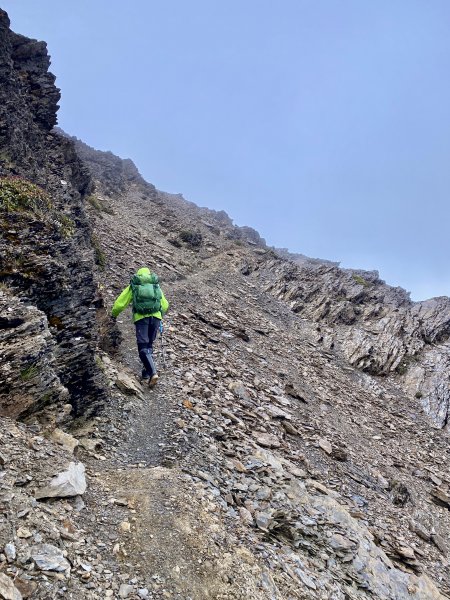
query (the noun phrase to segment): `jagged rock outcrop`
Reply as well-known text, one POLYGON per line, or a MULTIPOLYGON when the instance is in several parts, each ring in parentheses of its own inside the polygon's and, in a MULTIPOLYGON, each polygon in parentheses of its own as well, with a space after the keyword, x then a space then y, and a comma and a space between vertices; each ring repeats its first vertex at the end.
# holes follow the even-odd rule
MULTIPOLYGON (((93 277, 94 259, 90 226, 85 213, 83 199, 92 186, 89 172, 75 153, 72 142, 50 131, 55 124, 59 91, 54 84, 55 77, 47 71, 50 63, 45 44, 14 33, 9 29, 9 20, 4 10, 0 13, 0 177, 10 176, 17 177, 18 186, 22 180, 41 186, 48 199, 45 209, 33 210, 19 203, 12 208, 4 191, 0 199, 0 274, 2 282, 26 303, 35 306, 46 315, 52 336, 56 342, 53 351, 57 376, 68 390, 75 413, 91 410, 102 401, 104 395, 101 376, 95 364, 96 330, 95 312, 96 288, 93 277)), ((36 385, 35 407, 42 406, 43 401, 36 385)), ((29 410, 33 407, 30 394, 26 403, 29 410)), ((4 354, 1 360, 5 366, 4 354)))
POLYGON ((18 298, 4 291, 0 291, 0 416, 8 415, 14 418, 26 416, 27 412, 42 408, 49 403, 62 402, 68 399, 68 391, 62 385, 57 373, 56 359, 54 353, 55 341, 49 330, 46 315, 34 306, 25 304, 18 298))
POLYGON ((269 266, 269 272, 262 273, 263 280, 267 281, 267 289, 287 302, 296 314, 317 323, 317 340, 325 348, 338 350, 353 365, 365 372, 375 375, 397 374, 399 383, 413 396, 420 399, 434 421, 441 427, 446 426, 450 400, 450 355, 448 341, 450 334, 450 299, 445 297, 414 303, 402 288, 393 288, 380 280, 377 272, 354 271, 325 266, 298 266, 291 263, 274 263, 269 266))
POLYGON ((95 150, 77 138, 68 136, 64 131, 59 128, 54 128, 58 133, 76 144, 76 150, 78 155, 85 164, 88 165, 91 173, 98 183, 100 181, 105 193, 120 193, 124 191, 127 184, 134 183, 139 183, 153 191, 154 187, 150 184, 146 184, 132 160, 119 158, 110 151, 101 151, 95 150))
POLYGON ((159 224, 170 230, 173 226, 172 215, 176 214, 178 210, 182 210, 184 215, 183 221, 186 233, 199 233, 221 235, 229 239, 256 246, 265 247, 265 241, 256 230, 250 227, 234 225, 232 220, 224 210, 218 211, 204 207, 199 207, 193 202, 187 201, 182 194, 174 194, 157 190, 154 186, 143 179, 134 163, 129 159, 121 159, 109 151, 97 151, 77 138, 69 136, 59 128, 55 129, 74 142, 78 155, 89 168, 97 184, 97 195, 114 195, 126 193, 130 185, 138 185, 149 201, 168 208, 163 219, 159 224))

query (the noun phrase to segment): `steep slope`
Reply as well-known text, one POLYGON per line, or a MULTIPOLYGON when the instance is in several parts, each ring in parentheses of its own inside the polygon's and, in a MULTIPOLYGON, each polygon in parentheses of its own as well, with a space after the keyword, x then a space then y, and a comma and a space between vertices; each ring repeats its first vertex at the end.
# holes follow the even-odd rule
MULTIPOLYGON (((393 319, 385 334, 392 348, 407 346, 400 359, 428 345, 425 330, 445 343, 446 318, 438 322, 434 311, 416 332, 414 318, 429 304, 413 305, 403 291, 386 286, 373 274, 345 271, 322 265, 301 267, 280 258, 269 248, 245 243, 245 235, 234 241, 234 226, 211 212, 205 224, 203 210, 135 181, 121 180, 120 193, 110 195, 101 179, 97 183, 96 207, 92 212, 99 241, 105 256, 105 270, 100 276, 109 304, 139 266, 147 262, 161 277, 172 304, 168 334, 170 363, 163 386, 151 398, 150 410, 138 409, 127 443, 139 446, 152 465, 174 460, 202 486, 231 533, 256 557, 266 589, 261 597, 292 598, 428 598, 441 597, 423 573, 433 577, 445 593, 449 588, 445 573, 449 521, 446 465, 449 450, 447 432, 433 429, 416 396, 405 392, 403 376, 396 372, 399 357, 374 346, 371 367, 352 358, 349 344, 353 334, 359 349, 367 343, 358 330, 377 323, 381 308, 393 319), (165 399, 171 399, 170 408, 181 412, 171 444, 162 433, 162 422, 170 430, 173 417, 164 410, 165 399), (156 443, 167 450, 152 453, 152 423, 157 421, 156 443), (406 317, 402 305, 412 312, 410 329, 404 333, 401 326, 406 317), (363 277, 373 279, 372 298, 366 292, 363 277), (363 307, 369 316, 358 326, 359 308, 363 307), (343 309, 355 311, 353 318, 343 319, 343 309), (333 315, 333 299, 338 307, 333 315)), ((131 325, 124 317, 121 324, 126 345, 122 351, 124 362, 138 372, 131 325)), ((435 302, 447 308, 446 298, 435 302)))

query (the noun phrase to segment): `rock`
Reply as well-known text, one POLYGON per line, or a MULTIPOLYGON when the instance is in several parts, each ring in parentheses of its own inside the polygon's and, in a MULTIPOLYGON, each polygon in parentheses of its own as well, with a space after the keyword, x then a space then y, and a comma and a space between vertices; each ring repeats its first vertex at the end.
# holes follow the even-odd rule
POLYGON ((299 432, 298 431, 290 422, 286 421, 282 421, 282 426, 289 435, 295 435, 293 436, 299 435, 299 432))
POLYGON ((346 462, 348 459, 348 453, 345 449, 341 448, 333 448, 333 450, 331 456, 336 460, 340 462, 346 462))
POLYGON ((258 444, 263 447, 272 448, 277 448, 281 446, 279 439, 274 435, 266 433, 256 433, 255 438, 258 444))
POLYGON ((249 525, 253 524, 253 518, 249 510, 244 507, 239 507, 239 512, 241 519, 244 523, 244 524, 249 525))
POLYGON ((436 504, 444 506, 450 509, 450 496, 446 491, 441 488, 435 488, 431 490, 432 499, 436 504))
POLYGON ((127 598, 132 594, 134 590, 134 586, 127 584, 121 584, 119 589, 118 594, 120 598, 127 598))
POLYGON ((231 459, 231 462, 236 470, 241 473, 245 473, 247 472, 247 468, 242 464, 242 462, 236 459, 231 459))
POLYGON ((124 521, 119 524, 119 530, 123 533, 129 533, 131 530, 131 526, 129 521, 124 521))
POLYGON ((290 384, 286 384, 284 389, 286 394, 302 402, 307 403, 306 395, 305 394, 298 384, 294 383, 288 383, 290 384))
POLYGON ((448 551, 446 542, 443 537, 438 534, 434 533, 432 534, 431 535, 431 540, 433 544, 437 547, 444 556, 446 556, 448 551))
POLYGON ((354 541, 350 540, 342 535, 340 534, 335 534, 330 538, 329 544, 338 555, 346 555, 349 553, 353 554, 359 545, 354 541))
POLYGON ((288 412, 282 409, 272 405, 268 406, 266 410, 268 415, 275 419, 284 420, 290 420, 292 419, 292 415, 288 412))
POLYGON ((413 549, 409 547, 405 546, 401 546, 396 549, 397 553, 403 558, 414 560, 415 558, 415 554, 413 549))
POLYGON ((4 574, 0 572, 0 598, 3 600, 22 600, 22 595, 16 587, 11 579, 4 574))
POLYGON ((133 379, 129 375, 124 372, 119 372, 116 380, 115 385, 123 392, 128 395, 135 395, 139 397, 143 397, 143 390, 141 386, 133 379))
POLYGON ((37 582, 30 579, 26 579, 25 576, 20 576, 15 579, 15 585, 22 595, 23 599, 33 598, 36 590, 38 586, 37 582))
POLYGON ((4 551, 7 561, 10 562, 14 561, 16 557, 16 550, 15 545, 11 542, 5 545, 4 551))
POLYGON ((64 572, 70 569, 70 564, 64 557, 61 549, 49 544, 39 544, 32 547, 31 552, 31 557, 35 562, 38 568, 43 571, 49 571, 64 572))
POLYGON ((270 526, 273 521, 273 520, 272 516, 268 513, 261 512, 257 511, 255 515, 255 519, 257 527, 265 531, 268 531, 270 526))
POLYGON ((17 531, 17 536, 22 539, 27 539, 31 537, 32 537, 32 532, 28 529, 24 527, 20 527, 17 531))
POLYGON ((60 497, 70 497, 84 494, 86 490, 85 467, 81 462, 76 463, 70 462, 67 470, 61 473, 52 479, 48 486, 37 491, 35 495, 35 499, 40 499, 60 497))
POLYGON ((320 438, 318 441, 319 447, 325 451, 328 455, 331 455, 333 450, 331 443, 326 439, 324 438, 320 438))
POLYGON ((73 454, 78 446, 79 444, 78 440, 71 435, 65 432, 57 428, 51 432, 51 439, 62 446, 66 449, 73 454))
POLYGON ((427 530, 421 523, 414 521, 410 521, 409 526, 411 530, 412 531, 418 535, 421 539, 427 542, 431 542, 431 535, 427 530))

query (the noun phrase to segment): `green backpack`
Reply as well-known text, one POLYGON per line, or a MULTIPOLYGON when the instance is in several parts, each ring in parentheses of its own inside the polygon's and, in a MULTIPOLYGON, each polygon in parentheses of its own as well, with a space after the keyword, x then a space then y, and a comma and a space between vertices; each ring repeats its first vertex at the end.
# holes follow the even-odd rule
POLYGON ((161 310, 161 306, 162 292, 160 287, 158 277, 153 273, 149 275, 134 275, 130 283, 133 299, 133 313, 137 313, 143 315, 148 314, 152 314, 161 310))

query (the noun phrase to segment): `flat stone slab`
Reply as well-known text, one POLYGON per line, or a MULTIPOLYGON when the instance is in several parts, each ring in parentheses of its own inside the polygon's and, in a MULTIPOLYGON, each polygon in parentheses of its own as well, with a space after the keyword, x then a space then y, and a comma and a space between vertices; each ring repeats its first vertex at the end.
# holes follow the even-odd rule
POLYGON ((52 498, 57 497, 71 497, 81 495, 85 492, 87 487, 85 475, 85 466, 80 462, 77 463, 71 462, 67 470, 54 477, 47 486, 37 491, 35 495, 36 499, 52 498))

